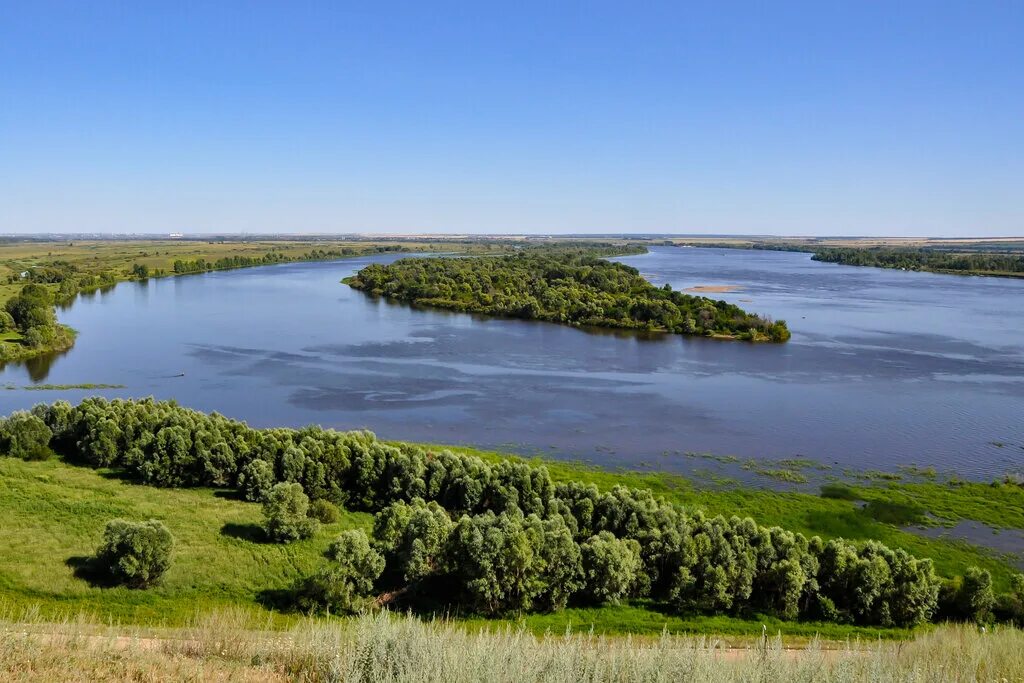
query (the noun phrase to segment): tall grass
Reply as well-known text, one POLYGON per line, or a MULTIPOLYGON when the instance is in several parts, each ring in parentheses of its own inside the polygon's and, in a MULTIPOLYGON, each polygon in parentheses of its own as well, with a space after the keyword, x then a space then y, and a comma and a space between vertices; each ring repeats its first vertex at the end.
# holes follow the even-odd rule
POLYGON ((1024 679, 1024 631, 1003 627, 984 633, 970 626, 941 626, 906 642, 846 642, 837 646, 816 640, 792 650, 777 636, 730 646, 713 637, 664 636, 651 638, 609 637, 580 634, 536 636, 525 630, 509 627, 493 631, 470 631, 453 624, 431 623, 383 612, 345 621, 303 620, 287 631, 271 631, 252 621, 251 613, 224 611, 180 629, 128 629, 77 619, 57 624, 37 623, 30 615, 0 622, 0 679, 96 680, 101 679, 177 680, 282 680, 385 682, 395 681, 458 682, 496 681, 522 683, 540 682, 813 681, 838 682, 881 681, 1015 681, 1024 679))

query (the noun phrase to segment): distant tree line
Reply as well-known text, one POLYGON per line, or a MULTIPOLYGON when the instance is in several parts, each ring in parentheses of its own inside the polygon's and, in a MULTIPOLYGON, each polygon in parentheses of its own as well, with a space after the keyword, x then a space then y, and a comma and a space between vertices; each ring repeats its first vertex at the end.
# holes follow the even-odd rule
POLYGON ((599 258, 607 252, 591 249, 530 249, 517 254, 493 257, 451 258, 406 258, 389 265, 371 264, 344 281, 359 290, 417 304, 469 312, 578 325, 666 331, 679 334, 729 337, 743 340, 782 342, 790 338, 786 323, 748 313, 733 304, 674 291, 667 285, 659 289, 643 278, 635 268, 599 258))
POLYGON ((962 253, 928 249, 890 248, 816 248, 812 260, 848 265, 967 274, 997 274, 1024 277, 1024 253, 1000 253, 982 252, 962 253))
POLYGON ((1021 619, 1021 591, 995 597, 988 572, 973 569, 962 577, 944 581, 935 575, 931 561, 873 542, 826 541, 737 517, 712 517, 665 502, 647 490, 618 486, 606 492, 580 482, 554 483, 546 469, 510 459, 491 463, 475 456, 383 443, 366 431, 338 432, 313 426, 297 429, 255 429, 215 413, 205 414, 168 402, 87 399, 77 406, 60 401, 15 414, 0 423, 0 448, 29 459, 51 449, 72 461, 89 466, 117 468, 142 483, 166 487, 228 487, 265 506, 268 537, 283 543, 317 533, 315 517, 336 518, 338 506, 376 514, 372 540, 357 530, 342 536, 322 569, 297 584, 294 602, 305 609, 356 610, 371 601, 467 610, 489 615, 560 609, 568 604, 603 604, 635 598, 657 601, 671 611, 733 614, 770 613, 787 619, 804 618, 868 624, 911 626, 932 618, 1021 619))
POLYGON ((328 260, 363 254, 402 252, 410 250, 400 244, 379 246, 354 248, 348 247, 337 249, 314 249, 300 255, 293 256, 277 251, 271 251, 261 256, 231 256, 209 261, 202 258, 191 260, 176 260, 173 264, 173 273, 179 274, 203 272, 274 264, 287 262, 328 260))

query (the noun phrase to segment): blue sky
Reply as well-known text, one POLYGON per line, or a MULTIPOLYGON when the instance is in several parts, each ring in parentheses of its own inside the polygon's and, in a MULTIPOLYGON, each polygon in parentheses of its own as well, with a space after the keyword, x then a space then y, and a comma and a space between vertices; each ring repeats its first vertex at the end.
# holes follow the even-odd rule
POLYGON ((373 2, 0 2, 0 232, 672 232, 769 234, 1024 235, 1024 2, 663 2, 373 2))

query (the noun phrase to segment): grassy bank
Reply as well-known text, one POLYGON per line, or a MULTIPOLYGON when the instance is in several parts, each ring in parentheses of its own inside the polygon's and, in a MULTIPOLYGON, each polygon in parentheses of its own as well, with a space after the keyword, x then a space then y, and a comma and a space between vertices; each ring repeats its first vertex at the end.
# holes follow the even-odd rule
POLYGON ((34 619, 0 621, 0 679, 115 680, 365 681, 468 682, 504 681, 556 683, 585 680, 595 683, 645 681, 802 681, 848 682, 896 680, 912 683, 928 681, 1012 681, 1024 679, 1024 633, 1006 627, 983 633, 970 626, 943 626, 901 643, 854 641, 827 648, 817 641, 796 645, 781 637, 749 639, 728 643, 717 638, 664 636, 648 639, 603 638, 583 634, 540 637, 517 627, 475 633, 452 623, 424 623, 415 619, 378 614, 340 622, 300 620, 283 632, 268 632, 243 614, 224 612, 196 620, 189 627, 173 630, 112 627, 82 619, 53 625, 34 619))
MULTIPOLYGON (((0 554, 0 597, 10 610, 38 609, 42 617, 53 619, 82 612, 124 623, 181 625, 200 611, 231 607, 266 616, 279 626, 294 618, 274 612, 280 596, 297 578, 316 569, 330 541, 343 529, 371 527, 370 514, 348 512, 312 539, 284 545, 263 542, 260 505, 239 500, 234 493, 208 489, 164 489, 130 483, 112 471, 80 468, 55 460, 35 463, 0 457, 0 519, 4 520, 5 553, 0 554), (178 539, 174 563, 161 585, 142 591, 93 583, 83 569, 99 542, 105 522, 114 517, 163 520, 178 539)), ((651 489, 671 501, 716 513, 748 515, 765 524, 777 524, 810 535, 877 540, 935 560, 939 572, 951 576, 974 564, 991 570, 997 587, 1007 587, 1012 568, 988 552, 968 544, 920 537, 879 520, 854 502, 808 494, 741 489, 717 491, 701 489, 682 477, 666 474, 612 472, 559 462, 545 462, 556 481, 582 480, 606 489, 618 484, 651 489)), ((708 632, 743 635, 760 632, 762 622, 789 636, 906 638, 907 631, 826 624, 668 614, 647 603, 638 601, 617 606, 528 615, 520 622, 533 633, 594 628, 597 633, 659 634, 665 628, 674 633, 708 632)), ((956 488, 945 493, 936 485, 900 485, 904 495, 927 496, 937 510, 960 510, 960 514, 978 516, 973 501, 982 491, 956 488)), ((1002 496, 992 497, 986 519, 1003 514, 1008 521, 1024 502, 1019 492, 1008 487, 1002 496)), ((887 496, 885 487, 865 487, 860 496, 887 496)), ((507 455, 458 449, 494 461, 507 455)), ((471 626, 494 626, 494 620, 469 620, 471 626)))

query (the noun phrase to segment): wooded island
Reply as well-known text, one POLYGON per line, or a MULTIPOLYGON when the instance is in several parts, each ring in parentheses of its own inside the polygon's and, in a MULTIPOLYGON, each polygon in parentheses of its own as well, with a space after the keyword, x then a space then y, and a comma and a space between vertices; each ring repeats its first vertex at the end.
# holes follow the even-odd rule
POLYGON ((643 278, 635 268, 606 260, 587 250, 537 251, 496 257, 450 258, 405 258, 388 265, 372 264, 343 281, 351 286, 370 293, 412 303, 466 312, 562 323, 572 325, 664 331, 671 333, 752 341, 783 342, 791 338, 786 323, 749 313, 730 303, 673 291, 670 285, 658 288, 643 278))

